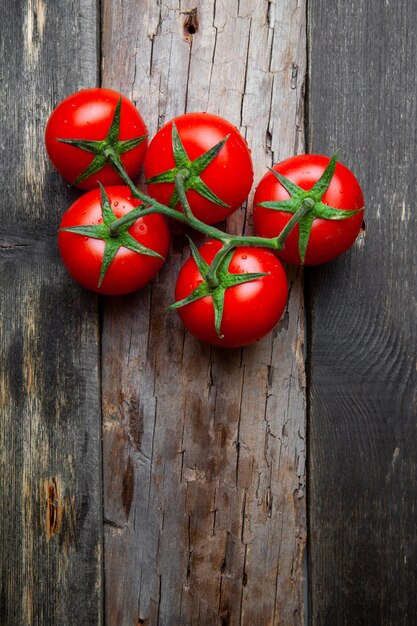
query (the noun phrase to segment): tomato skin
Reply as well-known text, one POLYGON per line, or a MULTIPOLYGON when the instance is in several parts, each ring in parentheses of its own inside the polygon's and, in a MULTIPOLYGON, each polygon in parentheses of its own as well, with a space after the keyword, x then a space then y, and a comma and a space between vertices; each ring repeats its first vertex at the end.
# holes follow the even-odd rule
MULTIPOLYGON (((213 224, 228 218, 246 199, 253 184, 253 168, 250 151, 245 140, 236 127, 221 117, 208 113, 195 112, 181 115, 171 120, 160 129, 150 143, 146 156, 144 166, 146 180, 176 166, 172 146, 172 123, 175 123, 185 149, 192 162, 230 134, 230 136, 219 153, 201 174, 201 179, 228 207, 221 206, 203 197, 196 190, 189 189, 186 194, 193 213, 200 220, 207 224, 213 224)), ((147 185, 147 193, 163 204, 168 205, 174 189, 173 183, 159 183, 147 185)))
MULTIPOLYGON (((145 286, 155 275, 163 264, 164 260, 157 257, 140 254, 125 248, 120 248, 108 269, 100 287, 98 286, 105 245, 105 241, 69 232, 60 231, 58 237, 58 246, 63 261, 72 278, 88 289, 102 294, 117 295, 129 293, 145 286)), ((143 245, 159 253, 165 258, 168 254, 170 239, 168 227, 164 218, 158 214, 152 214, 137 220, 128 230, 129 234, 143 245)), ((63 215, 60 228, 65 228, 83 225, 99 224, 103 222, 101 205, 100 190, 96 189, 81 196, 63 215)), ((142 203, 131 196, 129 188, 123 186, 105 187, 114 214, 119 218, 142 203)))
MULTIPOLYGON (((253 281, 228 288, 225 294, 223 316, 221 326, 221 338, 216 334, 214 322, 214 310, 211 296, 207 296, 177 309, 183 324, 192 334, 202 341, 223 347, 241 347, 258 341, 273 329, 283 314, 287 302, 288 284, 284 269, 273 253, 267 249, 241 246, 236 249, 229 266, 229 273, 269 272, 269 275, 253 281)), ((175 302, 188 296, 203 280, 194 260, 191 256, 182 267, 178 276, 175 292, 175 302)), ((221 245, 219 241, 211 240, 198 249, 204 260, 210 264, 221 245)))
MULTIPOLYGON (((52 112, 46 125, 45 136, 46 147, 50 160, 66 181, 72 184, 80 173, 84 171, 92 162, 94 155, 77 147, 58 142, 58 138, 65 139, 103 140, 107 136, 118 100, 122 96, 119 140, 123 141, 147 134, 147 128, 139 112, 133 103, 117 91, 104 88, 92 88, 78 91, 64 99, 52 112)), ((120 177, 113 169, 110 164, 106 164, 101 170, 75 186, 81 189, 88 190, 98 187, 98 180, 103 186, 117 185, 122 182, 120 177)), ((146 138, 139 146, 121 155, 121 161, 130 178, 136 178, 143 164, 148 143, 146 138)))
MULTIPOLYGON (((304 265, 315 265, 328 262, 348 250, 355 241, 363 223, 363 210, 360 210, 357 214, 344 220, 329 220, 318 218, 314 220, 306 252, 304 265)), ((253 224, 258 235, 264 237, 273 237, 278 236, 291 217, 291 214, 258 206, 262 202, 287 200, 290 196, 272 172, 267 172, 261 180, 256 190, 253 205, 253 224)), ((358 210, 364 208, 364 199, 360 185, 353 173, 341 163, 337 162, 335 172, 329 187, 323 196, 322 201, 332 207, 347 210, 358 210)), ((311 189, 320 177, 330 160, 327 156, 315 154, 307 154, 292 157, 274 165, 273 169, 281 174, 305 190, 311 189)), ((283 261, 299 265, 301 261, 298 249, 299 229, 297 225, 289 235, 282 250, 276 254, 283 261)))

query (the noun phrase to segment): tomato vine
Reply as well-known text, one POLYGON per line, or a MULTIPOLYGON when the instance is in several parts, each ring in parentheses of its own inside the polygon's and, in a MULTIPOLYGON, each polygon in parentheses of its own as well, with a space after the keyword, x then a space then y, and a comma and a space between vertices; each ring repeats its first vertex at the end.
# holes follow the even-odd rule
MULTIPOLYGON (((85 135, 78 128, 78 137, 62 136, 62 110, 69 114, 65 101, 52 113, 46 131, 48 152, 58 168, 63 159, 58 146, 91 155, 82 170, 71 164, 72 183, 79 186, 92 185, 92 176, 97 175, 99 191, 91 191, 64 215, 59 237, 61 254, 73 277, 86 286, 102 293, 125 293, 146 284, 160 267, 168 252, 169 235, 160 235, 166 230, 165 217, 179 221, 206 236, 210 241, 199 250, 190 239, 191 257, 179 274, 176 291, 176 301, 171 308, 177 309, 186 326, 200 339, 226 346, 247 345, 270 331, 282 315, 287 298, 285 273, 275 255, 286 252, 287 240, 296 251, 289 255, 295 263, 315 262, 309 247, 320 249, 316 234, 318 223, 343 222, 350 224, 342 243, 317 255, 328 260, 351 245, 362 221, 363 198, 358 191, 347 207, 329 189, 349 174, 357 182, 349 171, 337 162, 337 157, 318 157, 321 167, 312 167, 313 175, 305 166, 314 155, 304 155, 290 159, 289 177, 279 163, 264 176, 255 194, 254 219, 258 235, 231 235, 212 225, 232 212, 246 198, 252 184, 253 172, 248 148, 236 129, 228 122, 210 114, 187 114, 169 122, 151 141, 144 163, 149 174, 146 194, 132 181, 138 169, 129 167, 129 154, 147 142, 147 133, 137 135, 137 119, 126 127, 122 111, 128 107, 127 118, 133 114, 120 94, 115 102, 115 92, 96 90, 76 93, 69 98, 72 114, 80 97, 84 108, 89 96, 108 102, 109 92, 115 104, 106 125, 100 119, 101 137, 85 135), (129 259, 116 269, 122 251, 149 260, 136 268, 143 275, 136 281, 122 278, 122 272, 129 272, 129 259), (110 179, 124 183, 126 192, 118 188, 124 210, 115 210, 120 200, 114 201, 112 187, 104 187, 109 166, 114 173, 110 179), (83 238, 82 261, 75 260, 77 244, 73 237, 83 238), (95 217, 86 221, 80 217, 84 204, 95 217), (292 174, 298 158, 304 163, 304 173, 292 174), (161 220, 158 225, 145 222, 153 216, 161 220), (89 275, 89 266, 94 266, 94 280, 89 275), (121 139, 122 123, 128 138, 121 139), (97 240, 96 247, 86 244, 90 240, 97 240), (334 207, 328 200, 335 197, 334 207)), ((86 108, 83 113, 87 127, 91 125, 86 108)))

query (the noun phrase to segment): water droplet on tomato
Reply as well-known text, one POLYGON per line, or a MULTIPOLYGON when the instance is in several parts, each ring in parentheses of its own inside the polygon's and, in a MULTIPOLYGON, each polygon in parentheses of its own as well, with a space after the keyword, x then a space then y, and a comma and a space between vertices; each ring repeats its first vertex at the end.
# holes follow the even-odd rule
POLYGON ((117 201, 116 202, 115 200, 114 205, 116 208, 119 204, 119 202, 117 201))
POLYGON ((143 231, 145 230, 145 226, 142 224, 140 225, 139 226, 139 230, 143 231))
POLYGON ((247 259, 247 255, 242 255, 242 259, 245 260, 247 259))

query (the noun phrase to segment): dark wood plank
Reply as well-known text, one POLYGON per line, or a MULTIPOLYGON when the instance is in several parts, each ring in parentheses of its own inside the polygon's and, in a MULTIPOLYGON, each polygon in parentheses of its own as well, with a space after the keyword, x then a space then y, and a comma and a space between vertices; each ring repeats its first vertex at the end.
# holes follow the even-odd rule
MULTIPOLYGON (((305 408, 303 362, 303 293, 301 273, 290 274, 291 294, 286 316, 273 333, 258 344, 241 351, 212 349, 185 333, 175 312, 168 312, 178 271, 190 252, 182 230, 174 226, 172 254, 154 283, 139 294, 106 302, 103 318, 103 357, 104 483, 106 587, 106 622, 109 626, 152 625, 303 625, 303 581, 302 564, 305 542, 304 460, 305 456, 305 408)), ((163 122, 185 111, 206 110, 228 117, 246 135, 254 161, 257 181, 270 163, 304 149, 305 2, 290 0, 277 3, 241 1, 125 0, 122 12, 118 3, 105 1, 103 16, 103 84, 117 88, 137 102, 152 135, 163 122), (195 34, 185 31, 194 7, 195 34), (133 47, 127 52, 126 41, 133 47)), ((244 207, 229 220, 228 229, 237 232, 250 227, 250 212, 244 207)))
POLYGON ((366 234, 343 259, 308 273, 311 332, 310 447, 310 542, 311 620, 314 625, 398 625, 415 623, 417 612, 417 549, 416 500, 417 336, 416 313, 417 275, 416 254, 417 214, 415 204, 417 192, 416 172, 417 4, 412 0, 393 2, 373 0, 316 0, 310 3, 310 91, 311 151, 331 152, 338 146, 342 160, 356 172, 364 188, 366 200, 366 234))
POLYGON ((97 84, 97 27, 96 2, 92 0, 52 3, 40 0, 18 1, 5 0, 0 7, 1 38, 0 149, 3 191, 0 201, 0 266, 1 288, 0 351, 0 520, 0 622, 5 625, 102 624, 102 549, 99 363, 97 306, 96 299, 73 284, 60 263, 56 243, 56 233, 61 214, 75 197, 48 163, 43 144, 43 131, 48 114, 59 100, 81 86, 97 84))

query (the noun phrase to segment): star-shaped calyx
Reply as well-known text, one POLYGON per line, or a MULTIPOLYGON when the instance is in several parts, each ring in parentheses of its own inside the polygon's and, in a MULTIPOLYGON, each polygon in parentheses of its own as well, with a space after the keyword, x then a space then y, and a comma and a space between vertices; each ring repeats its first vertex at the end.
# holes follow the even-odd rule
POLYGON ((111 207, 109 199, 102 185, 100 183, 102 214, 103 218, 103 222, 99 224, 74 226, 62 228, 61 231, 73 233, 105 241, 105 245, 98 286, 99 288, 112 261, 121 247, 123 247, 134 252, 163 259, 161 255, 153 250, 146 247, 141 244, 133 237, 129 234, 128 230, 133 222, 122 224, 115 230, 110 230, 110 225, 118 220, 111 207))
MULTIPOLYGON (((174 122, 172 124, 172 144, 175 167, 160 173, 146 180, 146 184, 165 183, 171 183, 175 184, 177 174, 181 171, 188 171, 188 176, 184 182, 184 191, 192 189, 208 200, 218 205, 226 207, 229 206, 216 195, 204 182, 200 176, 207 167, 214 159, 218 154, 228 139, 229 135, 191 162, 179 135, 178 130, 174 122)), ((169 207, 174 209, 180 200, 178 194, 175 188, 169 202, 169 207)))
MULTIPOLYGON (((253 281, 267 275, 265 272, 236 274, 229 272, 229 266, 234 253, 233 248, 222 257, 222 249, 216 254, 220 255, 221 260, 215 273, 210 272, 211 266, 203 259, 194 243, 190 239, 190 246, 192 255, 203 280, 187 297, 170 305, 170 309, 176 309, 208 296, 212 298, 215 320, 215 329, 217 334, 221 339, 221 324, 223 315, 225 294, 227 289, 234 286, 253 281)), ((216 263, 216 256, 212 263, 216 263)))
POLYGON ((270 170, 290 195, 290 199, 281 201, 270 201, 259 203, 259 206, 274 210, 287 212, 293 214, 304 204, 312 207, 307 212, 299 221, 299 236, 298 243, 299 253, 302 263, 304 263, 306 251, 314 219, 318 218, 330 220, 344 220, 358 213, 358 210, 346 210, 332 207, 322 202, 322 198, 329 186, 333 177, 335 171, 337 160, 337 152, 331 159, 320 178, 311 189, 307 190, 302 189, 290 180, 273 169, 270 170))
POLYGON ((107 136, 101 140, 67 139, 57 138, 57 141, 71 145, 85 151, 93 154, 94 158, 88 167, 76 177, 72 184, 76 185, 98 172, 108 163, 116 160, 122 168, 121 155, 139 146, 142 142, 146 140, 147 135, 141 136, 126 140, 119 141, 122 97, 120 97, 116 105, 111 124, 107 136))

